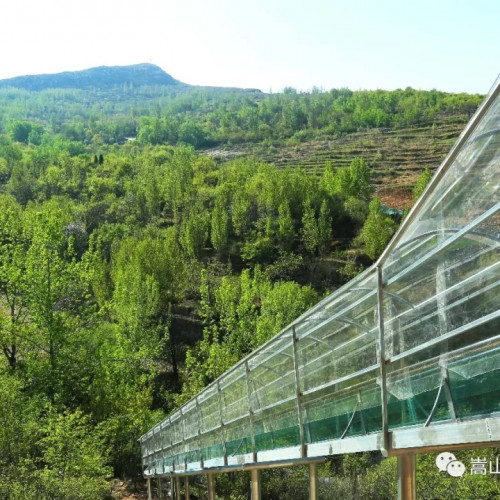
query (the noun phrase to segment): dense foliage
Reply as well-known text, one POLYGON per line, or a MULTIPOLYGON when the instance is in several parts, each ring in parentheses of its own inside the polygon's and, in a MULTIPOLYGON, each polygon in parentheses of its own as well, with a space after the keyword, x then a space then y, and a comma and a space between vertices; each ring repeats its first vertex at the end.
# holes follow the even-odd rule
MULTIPOLYGON (((343 134, 362 127, 390 126, 427 120, 456 106, 469 111, 477 105, 477 96, 454 96, 434 91, 352 92, 345 89, 299 95, 291 90, 275 95, 206 89, 180 93, 167 87, 142 87, 115 91, 56 89, 33 92, 15 89, 0 90, 0 480, 0 497, 8 499, 106 498, 108 489, 106 479, 114 475, 133 477, 140 473, 137 438, 161 417, 195 393, 333 289, 347 281, 378 256, 397 227, 398 220, 387 215, 373 193, 370 165, 359 156, 343 169, 327 162, 321 175, 312 175, 300 167, 283 169, 248 158, 220 164, 194 150, 207 144, 245 140, 262 140, 314 134, 343 134), (138 137, 121 145, 126 137, 138 137)), ((352 479, 341 487, 355 488, 359 468, 366 464, 366 498, 395 472, 391 463, 365 456, 332 464, 352 479)), ((284 471, 269 478, 268 498, 286 498, 283 481, 300 489, 300 470, 292 482, 284 471)), ((221 495, 225 488, 223 478, 219 482, 221 495)))

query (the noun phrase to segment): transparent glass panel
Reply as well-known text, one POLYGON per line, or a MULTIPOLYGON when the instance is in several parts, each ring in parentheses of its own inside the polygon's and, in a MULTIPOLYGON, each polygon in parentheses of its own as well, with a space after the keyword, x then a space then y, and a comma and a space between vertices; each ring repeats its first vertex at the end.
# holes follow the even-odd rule
POLYGON ((432 193, 427 199, 412 224, 407 228, 396 249, 392 252, 384 266, 384 277, 389 279, 399 273, 410 262, 415 261, 424 256, 440 241, 439 235, 450 235, 462 229, 489 210, 498 210, 499 197, 498 180, 498 162, 500 147, 500 134, 498 126, 500 119, 500 100, 496 99, 442 178, 432 193))
POLYGON ((200 417, 200 424, 203 460, 206 460, 224 457, 223 447, 222 430, 220 424, 220 412, 219 399, 216 385, 214 384, 201 393, 198 398, 200 417))
POLYGON ((410 271, 398 280, 386 287, 387 292, 384 297, 386 352, 389 358, 440 336, 461 328, 470 323, 497 311, 500 294, 500 247, 497 242, 469 235, 456 241, 443 252, 428 260, 425 264, 410 271))
POLYGON ((184 425, 184 438, 187 440, 196 436, 198 436, 198 430, 200 421, 197 406, 194 400, 188 403, 184 406, 182 411, 183 415, 184 425))
POLYGON ((267 344, 265 348, 255 354, 249 361, 250 400, 252 409, 255 413, 277 407, 276 413, 280 411, 279 406, 291 399, 295 400, 296 391, 295 386, 295 375, 293 357, 292 336, 290 331, 267 344))
POLYGON ((249 399, 247 387, 246 365, 242 364, 235 369, 229 372, 221 379, 220 383, 222 407, 222 416, 225 427, 226 449, 228 457, 252 452, 251 429, 249 411, 249 399))
POLYGON ((265 410, 254 417, 256 452, 270 450, 286 447, 300 445, 300 435, 297 410, 295 399, 282 404, 277 408, 273 408, 269 410, 265 410))
POLYGON ((173 445, 178 444, 183 442, 183 420, 182 415, 178 412, 177 412, 171 416, 170 421, 170 427, 172 443, 173 445))
POLYGON ((366 279, 373 274, 374 269, 370 268, 350 282, 339 289, 321 302, 321 307, 317 307, 313 308, 311 313, 306 313, 303 318, 295 327, 297 336, 300 338, 314 331, 318 326, 323 324, 331 315, 326 311, 337 310, 343 310, 348 303, 356 303, 361 299, 366 296, 366 291, 362 283, 366 279))
POLYGON ((222 418, 224 423, 228 423, 248 416, 249 408, 249 403, 247 387, 246 369, 244 365, 240 365, 234 370, 225 375, 220 382, 222 409, 222 418))
POLYGON ((160 432, 162 441, 162 445, 163 449, 167 451, 171 444, 171 441, 170 430, 167 424, 165 422, 160 425, 160 432))
POLYGON ((225 427, 226 439, 226 448, 228 457, 250 453, 252 452, 252 439, 251 435, 252 431, 250 420, 248 416, 243 419, 241 419, 225 427))
POLYGON ((388 401, 388 415, 390 428, 426 422, 430 415, 436 400, 438 400, 438 405, 435 411, 434 421, 450 418, 449 410, 445 397, 445 391, 439 391, 442 380, 442 375, 438 357, 434 359, 410 365, 402 362, 391 365, 387 375, 388 401))
POLYGON ((186 459, 187 463, 201 462, 201 456, 200 441, 198 437, 190 439, 186 441, 185 446, 186 459))
POLYGON ((249 360, 249 378, 251 407, 254 414, 253 418, 256 448, 256 452, 300 444, 296 395, 294 359, 291 330, 283 334, 270 342, 260 351, 249 360))
POLYGON ((196 401, 192 400, 184 406, 182 410, 183 416, 183 426, 185 442, 186 463, 199 462, 201 457, 200 450, 200 441, 198 437, 200 421, 198 409, 196 401))
POLYGON ((388 364, 387 382, 389 421, 390 427, 426 422, 434 404, 437 404, 432 421, 450 418, 450 406, 454 409, 457 418, 489 413, 500 410, 499 404, 500 398, 500 368, 498 350, 500 343, 500 318, 493 319, 460 331, 455 335, 442 342, 437 338, 431 344, 423 345, 417 350, 388 364), (446 379, 448 386, 444 385, 446 379))
POLYGON ((216 385, 211 386, 201 393, 198 399, 202 433, 206 432, 219 426, 220 422, 220 410, 216 385))
POLYGON ((487 345, 472 347, 466 352, 449 356, 447 366, 454 406, 457 418, 465 418, 482 414, 487 414, 500 411, 500 338, 498 337, 487 345))
POLYGON ((373 432, 379 431, 382 427, 382 420, 380 388, 377 382, 376 373, 373 372, 356 378, 356 384, 351 380, 333 385, 309 394, 303 398, 303 418, 306 442, 310 443, 373 432))
MULTIPOLYGON (((353 375, 377 364, 376 342, 378 335, 377 304, 377 279, 375 273, 372 273, 351 289, 346 289, 342 295, 343 300, 337 300, 327 305, 321 316, 322 322, 309 329, 301 328, 302 334, 298 337, 297 348, 299 367, 300 390, 305 393, 321 389, 325 385, 330 385, 339 380, 353 375)), ((353 377, 352 384, 359 382, 353 377)))

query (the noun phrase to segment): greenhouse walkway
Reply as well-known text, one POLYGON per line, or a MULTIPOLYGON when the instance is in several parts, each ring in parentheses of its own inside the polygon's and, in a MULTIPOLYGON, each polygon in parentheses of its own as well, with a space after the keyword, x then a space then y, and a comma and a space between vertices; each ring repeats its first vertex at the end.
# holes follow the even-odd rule
POLYGON ((144 474, 151 487, 151 479, 172 478, 172 493, 180 500, 182 482, 184 498, 189 498, 189 475, 207 474, 209 499, 214 499, 213 474, 236 470, 250 470, 253 499, 260 498, 259 469, 299 464, 310 464, 310 497, 315 500, 317 489, 315 464, 330 455, 379 450, 385 456, 399 456, 399 494, 402 499, 415 499, 415 453, 500 445, 500 84, 498 80, 376 264, 302 315, 271 340, 230 369, 208 387, 140 438, 144 474))

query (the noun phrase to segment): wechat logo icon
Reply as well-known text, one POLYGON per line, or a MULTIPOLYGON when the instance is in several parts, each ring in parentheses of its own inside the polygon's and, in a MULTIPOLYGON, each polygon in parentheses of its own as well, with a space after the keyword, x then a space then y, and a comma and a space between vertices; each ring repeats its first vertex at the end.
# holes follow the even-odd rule
POLYGON ((460 461, 456 460, 456 456, 451 453, 447 452, 443 452, 438 455, 435 462, 438 469, 442 472, 446 471, 450 476, 455 477, 460 477, 464 475, 466 469, 464 464, 460 461))

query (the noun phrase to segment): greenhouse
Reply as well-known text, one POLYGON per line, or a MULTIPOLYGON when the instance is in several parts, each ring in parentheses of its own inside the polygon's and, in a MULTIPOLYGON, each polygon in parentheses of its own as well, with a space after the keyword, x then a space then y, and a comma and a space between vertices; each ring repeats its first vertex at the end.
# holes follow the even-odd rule
POLYGON ((145 478, 175 477, 176 481, 194 474, 209 475, 209 498, 213 498, 213 474, 233 470, 251 470, 253 499, 259 497, 259 469, 298 463, 311 465, 311 498, 315 498, 314 464, 326 456, 373 450, 400 457, 400 498, 415 498, 415 453, 470 445, 500 447, 500 83, 497 82, 380 258, 373 266, 305 313, 263 346, 245 358, 187 403, 140 438, 145 478))

